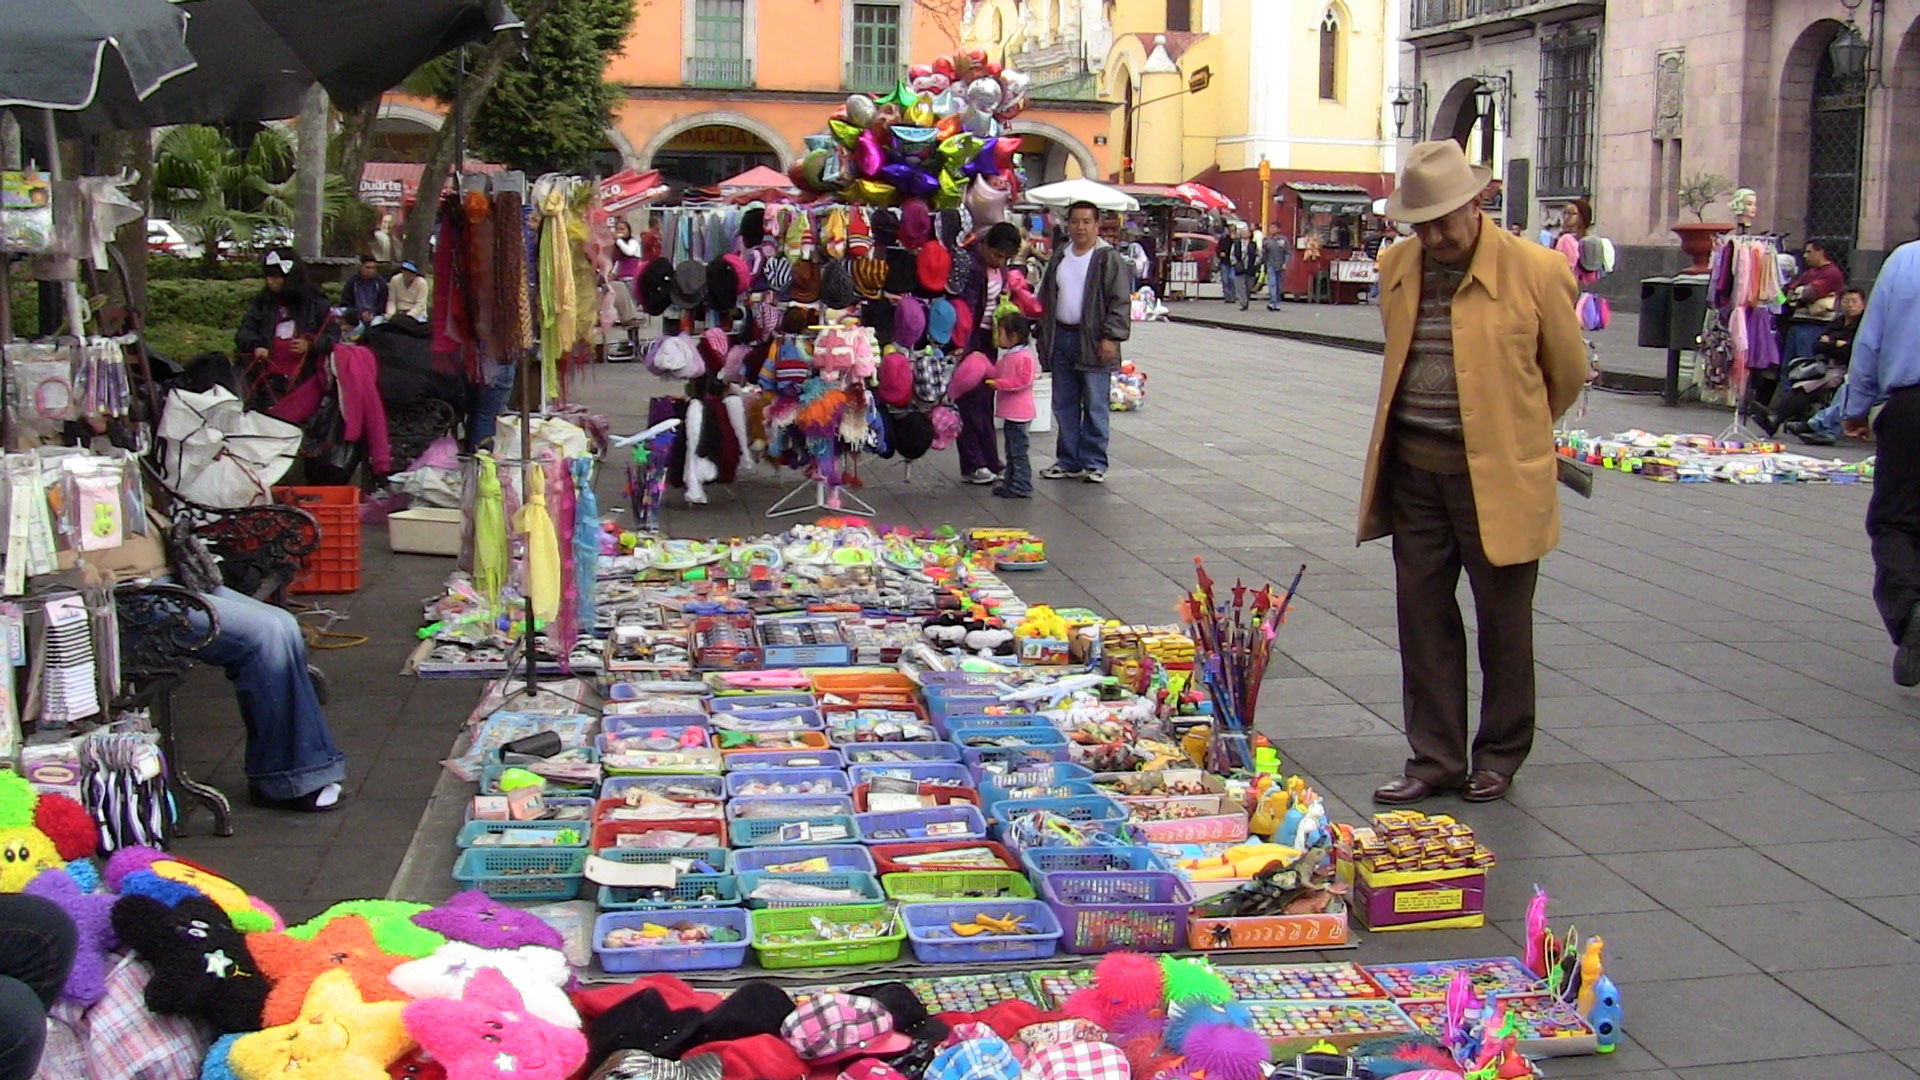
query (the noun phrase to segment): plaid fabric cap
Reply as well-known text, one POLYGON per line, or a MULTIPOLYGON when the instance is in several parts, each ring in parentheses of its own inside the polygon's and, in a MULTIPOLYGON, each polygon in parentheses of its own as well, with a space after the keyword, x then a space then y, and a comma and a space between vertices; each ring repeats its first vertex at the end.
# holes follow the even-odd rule
POLYGON ((803 1059, 814 1061, 829 1060, 854 1054, 884 1055, 898 1053, 911 1046, 911 1039, 894 1031, 892 1015, 877 1002, 869 998, 830 992, 814 996, 798 1007, 782 1024, 781 1034, 803 1059))
POLYGON ((1020 1080, 1021 1068, 1010 1046, 997 1035, 966 1040, 941 1051, 926 1070, 923 1080, 1020 1080))
POLYGON ((913 354, 912 361, 914 398, 924 402, 936 402, 945 397, 955 365, 955 360, 934 349, 925 349, 913 354))
POLYGON ((1081 1041, 1048 1047, 1032 1055, 1026 1064, 1028 1080, 1130 1080, 1130 1065, 1123 1052, 1110 1043, 1081 1041))

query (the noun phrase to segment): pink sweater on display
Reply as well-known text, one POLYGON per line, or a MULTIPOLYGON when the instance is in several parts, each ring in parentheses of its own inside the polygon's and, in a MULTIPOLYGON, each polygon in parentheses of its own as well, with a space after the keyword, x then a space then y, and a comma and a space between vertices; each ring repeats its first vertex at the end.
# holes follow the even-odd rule
POLYGON ((1032 422, 1036 415, 1033 387, 1037 377, 1038 366, 1034 351, 1028 345, 1006 350, 997 361, 992 376, 995 382, 995 414, 998 419, 1017 422, 1032 422))

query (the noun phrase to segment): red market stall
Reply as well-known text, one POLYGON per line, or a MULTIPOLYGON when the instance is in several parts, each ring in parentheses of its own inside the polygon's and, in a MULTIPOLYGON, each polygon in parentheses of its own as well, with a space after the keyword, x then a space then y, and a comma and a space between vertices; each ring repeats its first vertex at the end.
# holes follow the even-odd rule
POLYGON ((1347 304, 1362 302, 1378 278, 1374 262, 1365 255, 1365 240, 1381 223, 1370 213, 1375 196, 1363 186, 1354 184, 1289 181, 1276 196, 1277 220, 1282 221, 1294 244, 1294 256, 1289 262, 1283 280, 1283 293, 1291 299, 1347 304))

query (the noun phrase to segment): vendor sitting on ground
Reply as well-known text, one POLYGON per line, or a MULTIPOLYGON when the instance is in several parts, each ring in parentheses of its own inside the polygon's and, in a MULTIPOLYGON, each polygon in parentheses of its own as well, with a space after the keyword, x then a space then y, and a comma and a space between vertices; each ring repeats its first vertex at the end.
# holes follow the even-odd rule
MULTIPOLYGON (((219 633, 196 657, 223 668, 233 684, 246 731, 245 764, 251 803, 262 808, 324 813, 341 805, 346 757, 333 743, 308 667, 304 631, 291 613, 221 585, 210 593, 200 593, 214 611, 219 633)), ((119 547, 83 554, 80 560, 104 577, 120 582, 143 579, 170 580, 171 568, 160 539, 166 535, 166 522, 155 519, 146 536, 129 534, 119 547)), ((62 552, 62 560, 70 565, 71 554, 62 552)))
POLYGON ((1758 423, 1770 437, 1783 428, 1802 434, 1796 427, 1809 419, 1844 383, 1851 355, 1853 340, 1866 307, 1865 293, 1857 288, 1847 288, 1841 293, 1835 318, 1815 341, 1810 357, 1787 357, 1780 387, 1772 403, 1758 411, 1758 423), (1825 366, 1816 376, 1793 378, 1803 359, 1811 359, 1825 366))

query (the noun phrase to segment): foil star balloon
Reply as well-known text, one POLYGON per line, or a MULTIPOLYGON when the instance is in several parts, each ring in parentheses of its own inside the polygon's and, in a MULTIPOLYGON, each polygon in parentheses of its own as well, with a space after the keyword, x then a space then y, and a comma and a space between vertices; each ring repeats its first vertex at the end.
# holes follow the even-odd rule
POLYGON ((917 97, 906 81, 902 80, 897 80, 895 89, 888 95, 879 99, 880 103, 884 105, 889 104, 903 112, 911 107, 917 101, 917 97))

